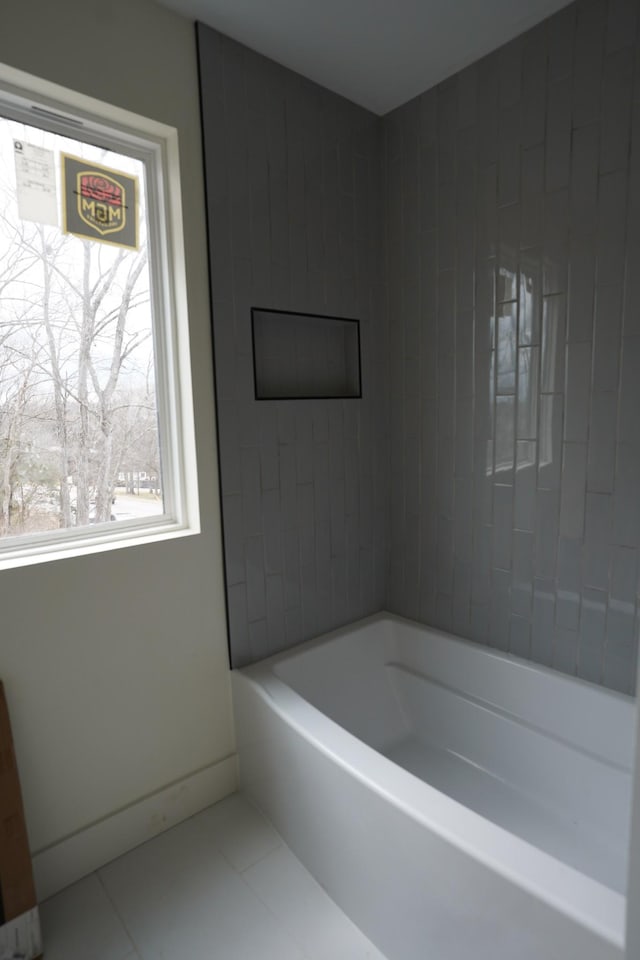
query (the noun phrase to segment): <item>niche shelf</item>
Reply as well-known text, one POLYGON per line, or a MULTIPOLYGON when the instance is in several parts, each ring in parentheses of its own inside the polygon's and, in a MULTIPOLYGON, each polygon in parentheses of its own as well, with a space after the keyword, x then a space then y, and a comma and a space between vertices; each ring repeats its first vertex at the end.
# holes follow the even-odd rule
POLYGON ((257 308, 251 309, 255 400, 268 400, 336 398, 361 398, 360 332, 358 320, 313 314, 257 308))

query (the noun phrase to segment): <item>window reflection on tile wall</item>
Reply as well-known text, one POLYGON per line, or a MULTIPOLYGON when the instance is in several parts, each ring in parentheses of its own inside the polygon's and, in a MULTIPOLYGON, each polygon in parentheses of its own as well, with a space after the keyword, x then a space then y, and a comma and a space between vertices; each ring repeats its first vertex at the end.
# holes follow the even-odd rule
POLYGON ((390 609, 629 693, 634 689, 638 633, 637 607, 640 525, 640 267, 640 93, 637 44, 638 3, 578 2, 384 119, 386 135, 389 303, 399 307, 391 312, 391 520, 390 609))

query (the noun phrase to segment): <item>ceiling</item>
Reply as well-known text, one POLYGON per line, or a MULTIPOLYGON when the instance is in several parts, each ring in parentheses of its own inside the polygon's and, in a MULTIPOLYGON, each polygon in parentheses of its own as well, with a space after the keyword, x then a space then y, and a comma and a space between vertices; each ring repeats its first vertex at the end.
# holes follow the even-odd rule
POLYGON ((377 113, 384 114, 466 66, 564 6, 569 0, 160 0, 164 4, 190 18, 201 21, 328 88, 377 113))

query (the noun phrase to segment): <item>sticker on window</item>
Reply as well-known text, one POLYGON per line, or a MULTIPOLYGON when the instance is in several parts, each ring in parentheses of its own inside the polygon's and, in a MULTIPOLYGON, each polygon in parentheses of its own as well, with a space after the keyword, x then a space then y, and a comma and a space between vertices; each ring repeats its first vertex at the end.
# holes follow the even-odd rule
POLYGON ((138 230, 138 178, 67 154, 62 154, 63 214, 63 230, 76 236, 101 242, 137 250, 139 245, 138 230))
POLYGON ((54 158, 53 151, 30 144, 22 140, 15 139, 13 143, 15 164, 18 213, 20 219, 45 225, 58 226, 58 210, 54 158))

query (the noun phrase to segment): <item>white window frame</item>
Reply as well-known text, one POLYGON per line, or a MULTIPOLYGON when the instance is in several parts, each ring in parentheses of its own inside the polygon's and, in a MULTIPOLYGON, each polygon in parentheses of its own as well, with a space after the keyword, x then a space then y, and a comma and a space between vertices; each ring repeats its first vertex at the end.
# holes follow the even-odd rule
POLYGON ((181 185, 177 129, 46 81, 0 63, 0 114, 76 139, 83 139, 144 160, 148 212, 148 234, 157 402, 164 506, 163 515, 84 527, 71 527, 50 532, 20 535, 0 543, 0 570, 66 557, 77 556, 200 533, 188 320, 186 270, 181 197, 181 185))

